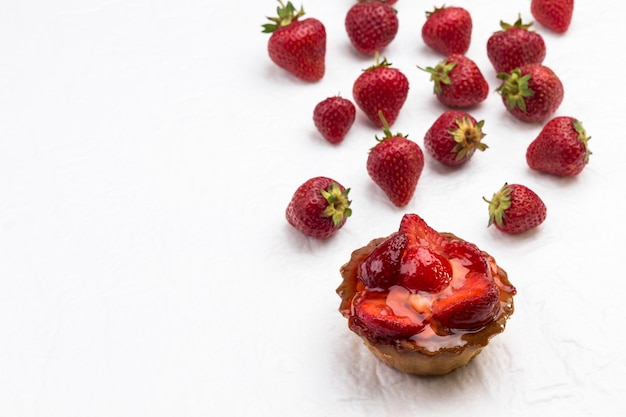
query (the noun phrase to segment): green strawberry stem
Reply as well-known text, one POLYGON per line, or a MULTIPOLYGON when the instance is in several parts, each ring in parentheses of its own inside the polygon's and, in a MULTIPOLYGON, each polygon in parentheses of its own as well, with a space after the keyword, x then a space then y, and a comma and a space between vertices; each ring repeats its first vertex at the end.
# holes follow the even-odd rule
POLYGON ((501 96, 505 98, 506 104, 509 110, 512 110, 516 107, 525 112, 526 112, 526 105, 525 98, 533 96, 536 93, 527 85, 532 76, 529 74, 522 76, 520 69, 516 68, 509 73, 501 73, 496 76, 503 81, 500 87, 496 90, 501 96))
POLYGON ((417 66, 417 68, 430 74, 430 81, 434 81, 434 92, 439 95, 442 91, 441 84, 451 85, 451 80, 449 76, 449 72, 456 66, 455 62, 448 63, 445 59, 433 68, 429 67, 424 68, 417 66))
POLYGON ((287 26, 305 14, 303 7, 302 6, 298 12, 291 2, 288 2, 286 6, 283 4, 282 0, 278 0, 279 4, 277 8, 277 13, 278 17, 267 17, 272 23, 262 25, 263 29, 262 33, 272 33, 281 28, 287 26))
POLYGON ((498 226, 502 226, 504 217, 506 217, 505 211, 511 206, 511 194, 512 190, 506 182, 503 187, 497 192, 493 196, 491 200, 487 200, 484 196, 483 200, 489 203, 489 219, 488 226, 491 226, 495 222, 498 226))
POLYGON ((484 123, 484 119, 475 124, 466 116, 461 119, 455 119, 458 128, 449 131, 456 143, 452 150, 456 155, 455 159, 459 160, 469 156, 473 153, 475 149, 482 151, 486 150, 489 147, 481 141, 486 135, 482 130, 484 123))
POLYGON ((585 150, 585 154, 584 159, 585 164, 588 163, 590 155, 592 154, 588 146, 588 142, 592 137, 588 136, 581 122, 575 119, 573 121, 573 126, 575 130, 578 134, 579 141, 583 144, 585 150))
POLYGON ((402 136, 404 136, 400 133, 393 134, 390 129, 390 127, 387 122, 381 109, 380 111, 379 109, 378 114, 383 126, 382 128, 385 135, 382 139, 378 138, 378 136, 374 136, 378 142, 380 142, 385 141, 383 140, 393 137, 402 136))
POLYGON ((331 217, 334 225, 337 226, 341 224, 346 217, 350 217, 352 213, 352 209, 349 207, 352 202, 348 199, 349 187, 342 192, 340 187, 336 183, 332 182, 325 191, 323 188, 320 192, 323 197, 327 201, 328 205, 322 214, 327 217, 331 217))

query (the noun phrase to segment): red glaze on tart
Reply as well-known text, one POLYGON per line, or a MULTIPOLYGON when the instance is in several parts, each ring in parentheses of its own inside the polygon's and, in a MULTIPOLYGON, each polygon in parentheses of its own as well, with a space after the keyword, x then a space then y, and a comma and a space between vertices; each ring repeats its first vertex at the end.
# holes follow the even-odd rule
POLYGON ((342 283, 336 291, 341 298, 340 313, 348 319, 349 328, 361 338, 372 353, 386 364, 405 373, 424 375, 438 375, 447 373, 466 364, 477 355, 493 336, 502 332, 514 309, 513 298, 517 289, 509 282, 506 272, 497 265, 494 258, 474 245, 449 233, 438 233, 416 214, 407 214, 402 219, 399 230, 388 237, 375 239, 366 246, 354 251, 349 262, 341 267, 342 283))

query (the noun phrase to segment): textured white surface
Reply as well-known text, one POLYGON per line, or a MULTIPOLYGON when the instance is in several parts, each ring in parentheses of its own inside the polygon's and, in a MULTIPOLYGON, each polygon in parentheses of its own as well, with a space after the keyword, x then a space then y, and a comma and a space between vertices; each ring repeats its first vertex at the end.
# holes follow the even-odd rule
MULTIPOLYGON (((578 1, 570 31, 558 37, 537 26, 549 47, 545 64, 553 68, 565 85, 565 99, 557 114, 580 118, 591 136, 591 163, 577 179, 559 179, 530 172, 523 154, 541 126, 519 123, 507 114, 495 92, 471 114, 484 121, 488 149, 459 170, 447 170, 428 159, 414 199, 404 210, 393 207, 367 176, 364 161, 378 131, 360 115, 345 141, 337 147, 323 141, 310 120, 315 103, 339 92, 350 99, 353 80, 373 61, 353 53, 342 25, 350 1, 305 1, 306 12, 326 24, 328 36, 327 72, 322 82, 304 84, 274 66, 265 53, 268 36, 259 32, 266 16, 275 13, 275 0, 218 3, 204 1, 29 0, 5 3, 0 14, 0 416, 218 416, 312 415, 321 416, 590 415, 621 415, 626 409, 625 364, 623 346, 625 280, 620 260, 624 250, 624 137, 619 124, 625 83, 615 81, 624 57, 607 53, 626 35, 620 20, 626 3, 578 1), (385 367, 367 352, 337 311, 338 270, 353 249, 396 229, 404 212, 417 212, 436 229, 453 232, 490 252, 507 271, 518 290, 515 313, 505 330, 468 366, 442 378, 412 378, 385 367), (315 175, 327 175, 352 188, 353 216, 337 236, 326 242, 309 240, 288 226, 283 212, 296 186, 315 175), (534 189, 548 205, 548 220, 533 233, 511 238, 486 227, 487 211, 481 196, 491 196, 505 181, 522 183, 534 189)), ((436 103, 428 76, 415 67, 436 64, 441 58, 421 44, 420 29, 431 3, 398 0, 400 32, 384 55, 408 76, 412 89, 394 128, 418 142, 443 108, 436 103)), ((474 34, 468 55, 479 64, 494 91, 499 84, 486 56, 485 43, 501 20, 530 19, 529 1, 457 1, 474 15, 474 34)))

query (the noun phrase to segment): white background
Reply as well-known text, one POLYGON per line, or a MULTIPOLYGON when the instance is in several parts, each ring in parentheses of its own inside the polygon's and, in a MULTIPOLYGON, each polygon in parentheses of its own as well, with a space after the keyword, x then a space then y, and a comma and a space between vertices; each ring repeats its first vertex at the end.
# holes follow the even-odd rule
MULTIPOLYGON (((331 146, 313 129, 312 112, 316 102, 338 93, 351 99, 352 82, 374 59, 353 53, 342 24, 351 1, 310 0, 303 4, 308 16, 320 19, 328 31, 327 73, 320 83, 302 83, 271 63, 261 26, 277 7, 275 0, 231 2, 144 0, 5 1, 0 10, 0 416, 347 416, 602 415, 618 415, 626 409, 625 364, 623 346, 625 280, 620 258, 624 250, 624 144, 621 103, 626 93, 621 77, 624 2, 577 1, 571 29, 560 37, 535 24, 547 43, 546 63, 561 77, 566 95, 557 114, 580 118, 591 137, 591 162, 578 178, 560 179, 529 171, 524 152, 542 126, 518 122, 507 114, 496 92, 470 113, 485 123, 487 150, 461 169, 445 169, 428 157, 414 199, 406 208, 395 208, 370 180, 365 169, 366 154, 380 132, 360 114, 342 145, 331 146), (438 230, 456 233, 494 255, 518 289, 515 312, 506 329, 469 366, 441 378, 410 377, 385 367, 367 351, 338 311, 339 268, 356 248, 395 230, 404 212, 416 212, 438 230), (283 214, 292 193, 306 178, 324 174, 351 188, 354 213, 340 233, 326 242, 308 239, 287 224, 283 214), (533 232, 511 238, 487 226, 487 206, 482 197, 489 197, 506 182, 524 184, 538 192, 548 207, 548 220, 533 232)), ((428 75, 415 67, 435 65, 442 57, 424 47, 419 33, 431 3, 398 0, 399 34, 383 54, 410 79, 409 97, 393 128, 423 146, 423 134, 443 110, 434 97, 428 75)), ((455 1, 473 14, 474 32, 468 56, 478 63, 494 92, 499 83, 486 55, 485 42, 501 21, 532 20, 529 1, 455 1)))

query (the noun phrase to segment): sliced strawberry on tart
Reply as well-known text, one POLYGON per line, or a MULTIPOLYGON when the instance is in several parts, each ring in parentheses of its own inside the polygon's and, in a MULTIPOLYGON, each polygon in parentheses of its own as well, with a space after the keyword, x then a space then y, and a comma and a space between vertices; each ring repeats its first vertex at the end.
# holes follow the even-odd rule
POLYGON ((349 328, 361 337, 371 352, 386 364, 406 373, 428 375, 444 374, 466 364, 486 346, 491 337, 503 331, 507 320, 513 312, 513 297, 517 291, 509 282, 506 272, 499 267, 491 256, 474 245, 449 233, 438 233, 416 214, 408 214, 403 217, 398 231, 385 238, 375 239, 366 246, 353 252, 350 261, 341 267, 343 282, 336 291, 342 299, 339 311, 348 319, 349 328))

